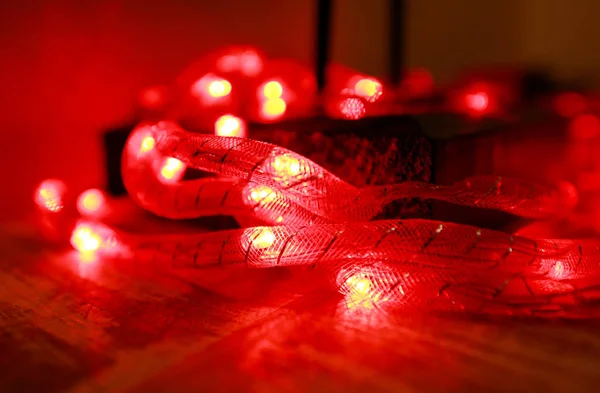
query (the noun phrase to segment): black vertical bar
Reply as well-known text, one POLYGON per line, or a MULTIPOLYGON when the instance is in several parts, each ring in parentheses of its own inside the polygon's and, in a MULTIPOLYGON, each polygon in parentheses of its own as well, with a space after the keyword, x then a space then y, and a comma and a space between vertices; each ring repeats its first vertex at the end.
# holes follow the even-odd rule
POLYGON ((326 78, 325 73, 326 67, 329 61, 329 52, 331 29, 331 20, 332 0, 317 0, 317 21, 316 44, 316 69, 317 81, 319 92, 322 91, 326 83, 326 78))
POLYGON ((405 30, 406 0, 389 0, 389 73, 390 81, 394 86, 400 83, 404 69, 404 56, 405 30))

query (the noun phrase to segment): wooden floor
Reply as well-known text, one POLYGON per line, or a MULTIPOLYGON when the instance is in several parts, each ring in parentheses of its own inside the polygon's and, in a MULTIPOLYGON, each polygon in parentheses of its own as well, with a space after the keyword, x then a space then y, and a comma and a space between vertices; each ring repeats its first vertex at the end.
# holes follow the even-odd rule
POLYGON ((48 250, 26 227, 5 227, 0 235, 0 391, 5 392, 303 392, 529 392, 597 392, 600 385, 600 332, 598 322, 542 322, 392 315, 378 309, 348 306, 339 296, 323 288, 323 282, 312 272, 275 269, 220 271, 197 273, 144 271, 102 260, 81 262, 76 254, 48 250))

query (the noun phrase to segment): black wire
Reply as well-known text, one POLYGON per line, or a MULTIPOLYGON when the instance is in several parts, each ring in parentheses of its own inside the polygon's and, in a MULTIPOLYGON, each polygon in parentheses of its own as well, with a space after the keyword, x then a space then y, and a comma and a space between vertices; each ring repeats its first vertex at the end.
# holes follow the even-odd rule
POLYGON ((389 0, 389 77, 392 85, 398 85, 401 80, 405 64, 404 54, 406 9, 406 0, 389 0))
POLYGON ((317 8, 316 55, 316 73, 319 92, 321 92, 325 86, 326 82, 325 72, 327 64, 329 61, 329 53, 331 30, 331 22, 332 0, 317 0, 317 8))

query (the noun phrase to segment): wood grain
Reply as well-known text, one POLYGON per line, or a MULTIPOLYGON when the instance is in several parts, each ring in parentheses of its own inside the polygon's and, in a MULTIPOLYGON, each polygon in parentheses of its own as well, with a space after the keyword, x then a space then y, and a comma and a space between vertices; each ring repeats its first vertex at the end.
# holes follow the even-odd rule
POLYGON ((500 320, 391 314, 378 309, 349 308, 339 296, 331 292, 315 272, 278 269, 197 272, 137 270, 126 264, 101 260, 83 264, 74 253, 47 250, 27 228, 5 227, 0 236, 0 391, 5 392, 218 392, 464 392, 595 392, 600 381, 600 332, 595 321, 578 323, 500 320))

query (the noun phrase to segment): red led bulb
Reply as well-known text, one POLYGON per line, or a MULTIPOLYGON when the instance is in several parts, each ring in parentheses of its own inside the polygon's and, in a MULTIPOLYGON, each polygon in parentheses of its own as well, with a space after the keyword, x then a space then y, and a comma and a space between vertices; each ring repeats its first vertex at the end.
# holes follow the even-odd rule
POLYGON ((61 211, 64 207, 64 199, 67 189, 66 185, 63 181, 56 179, 49 179, 41 182, 34 194, 34 201, 38 207, 46 211, 55 213, 61 211))

